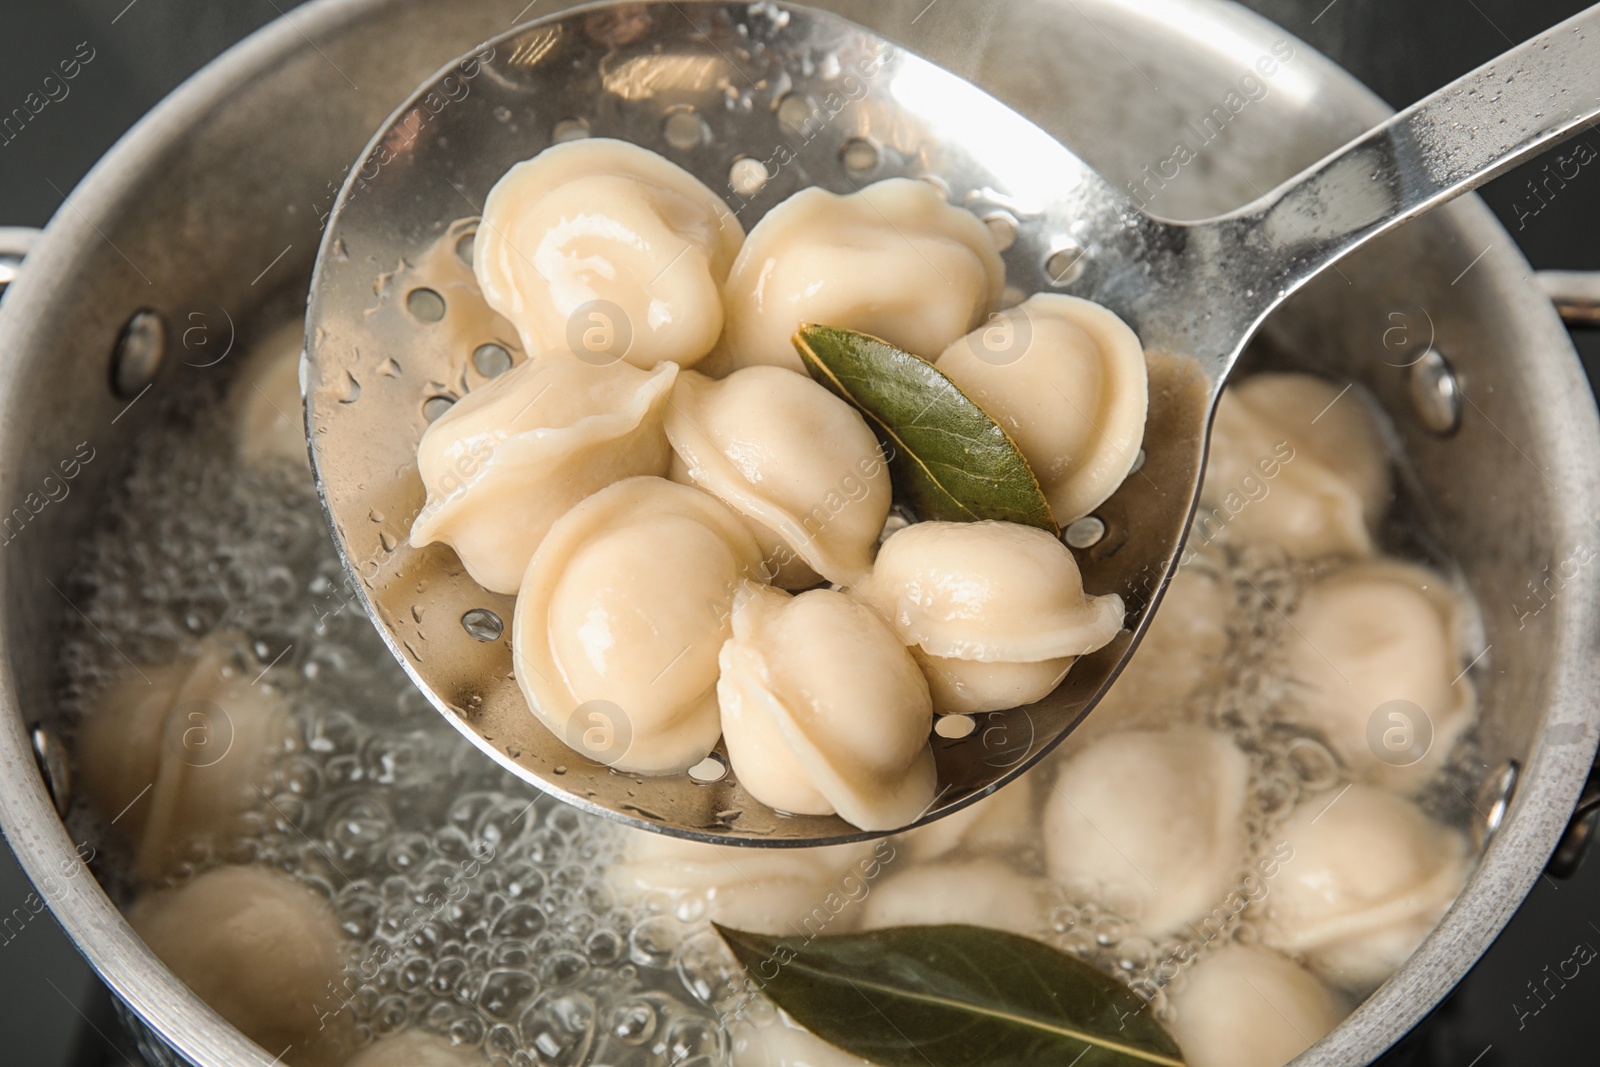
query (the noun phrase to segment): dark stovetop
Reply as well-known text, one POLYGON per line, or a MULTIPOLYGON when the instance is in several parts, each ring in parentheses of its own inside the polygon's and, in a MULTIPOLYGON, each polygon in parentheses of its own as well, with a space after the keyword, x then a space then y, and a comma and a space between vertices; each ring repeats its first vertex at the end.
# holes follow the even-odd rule
MULTIPOLYGON (((54 0, 0 0, 0 112, 10 113, 62 59, 93 51, 68 89, 17 136, 0 145, 0 225, 43 225, 69 191, 121 133, 183 79, 231 43, 294 5, 288 0, 54 0)), ((1590 860, 1570 882, 1542 878, 1501 938, 1432 1020, 1381 1062, 1388 1067, 1498 1067, 1593 1063, 1591 1010, 1600 1004, 1600 976, 1581 969, 1575 978, 1551 980, 1580 946, 1600 946, 1600 860, 1590 860)), ((1249 0, 1252 6, 1340 61, 1393 104, 1400 107, 1585 6, 1584 0, 1249 0)), ((128 1054, 103 988, 47 913, 5 848, 0 853, 0 1061, 22 1067, 95 1067, 123 1063, 128 1054)), ((1484 194, 1537 269, 1600 269, 1600 174, 1582 173, 1535 215, 1525 207, 1527 181, 1548 162, 1541 159, 1491 185, 1484 194)), ((1600 367, 1600 335, 1576 336, 1592 381, 1600 367)))

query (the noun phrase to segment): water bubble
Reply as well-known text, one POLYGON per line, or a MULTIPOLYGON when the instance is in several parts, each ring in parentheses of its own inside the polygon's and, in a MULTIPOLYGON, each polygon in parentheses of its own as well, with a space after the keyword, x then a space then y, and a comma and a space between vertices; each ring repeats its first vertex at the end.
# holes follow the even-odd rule
POLYGON ((579 992, 555 993, 545 993, 520 1019, 519 1028, 524 1042, 539 1053, 541 1063, 556 1067, 580 1067, 585 1061, 595 1033, 595 1006, 591 998, 579 992))
POLYGON ((530 903, 519 903, 507 908, 494 923, 492 933, 495 938, 514 938, 525 939, 533 937, 543 931, 547 925, 546 915, 540 908, 530 903))

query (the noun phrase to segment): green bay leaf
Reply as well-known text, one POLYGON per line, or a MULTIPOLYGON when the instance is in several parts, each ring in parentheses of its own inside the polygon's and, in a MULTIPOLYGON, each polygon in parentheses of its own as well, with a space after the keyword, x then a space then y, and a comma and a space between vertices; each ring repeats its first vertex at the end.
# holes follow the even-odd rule
POLYGON ((1088 964, 1031 938, 993 929, 963 925, 891 928, 863 933, 811 938, 767 936, 717 927, 718 932, 755 983, 781 1008, 822 1040, 884 1067, 1183 1067, 1181 1052, 1146 1004, 1122 984, 1088 964))
POLYGON ((863 414, 891 452, 891 479, 919 519, 947 521, 1003 520, 1034 526, 1055 534, 1059 532, 1036 476, 1018 448, 1002 428, 935 366, 876 337, 841 328, 806 324, 792 340, 810 375, 863 414))

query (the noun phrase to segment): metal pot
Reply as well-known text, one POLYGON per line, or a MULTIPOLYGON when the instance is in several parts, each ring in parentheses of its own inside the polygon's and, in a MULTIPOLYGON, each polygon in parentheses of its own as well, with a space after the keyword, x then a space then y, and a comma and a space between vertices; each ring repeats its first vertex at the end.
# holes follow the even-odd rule
MULTIPOLYGON (((58 589, 126 444, 147 425, 157 406, 143 398, 186 374, 184 336, 198 325, 223 336, 269 303, 302 297, 323 219, 346 167, 393 106, 435 68, 524 16, 524 0, 489 0, 450 6, 419 0, 318 0, 259 32, 196 75, 126 136, 72 195, 29 255, 0 308, 0 347, 9 365, 0 389, 0 500, 15 519, 0 537, 0 826, 49 906, 111 988, 150 1031, 153 1057, 164 1044, 198 1065, 272 1063, 180 983, 135 936, 83 862, 61 819, 71 788, 52 713, 56 635, 74 610, 58 589), (85 440, 105 459, 84 467, 71 496, 35 510, 37 483, 85 440)), ((1396 1042, 1459 981, 1509 918, 1568 829, 1600 736, 1600 662, 1595 646, 1600 574, 1585 565, 1600 537, 1600 431, 1591 395, 1564 329, 1517 249, 1480 201, 1470 197, 1398 231, 1301 294, 1264 328, 1268 343, 1368 386, 1389 411, 1407 455, 1424 528, 1461 567, 1483 606, 1481 820, 1484 858, 1453 909, 1400 972, 1298 1064, 1363 1064, 1396 1042)), ((1151 189, 1150 210, 1177 217, 1210 215, 1251 199, 1382 118, 1384 105, 1328 60, 1244 9, 1211 0, 1041 0, 1001 5, 985 0, 839 0, 825 4, 970 77, 1053 132, 1114 181, 1151 189), (1172 167, 1176 141, 1202 142, 1194 160, 1172 167), (1272 76, 1255 67, 1277 45, 1272 76)), ((0 233, 19 255, 26 235, 0 233)))

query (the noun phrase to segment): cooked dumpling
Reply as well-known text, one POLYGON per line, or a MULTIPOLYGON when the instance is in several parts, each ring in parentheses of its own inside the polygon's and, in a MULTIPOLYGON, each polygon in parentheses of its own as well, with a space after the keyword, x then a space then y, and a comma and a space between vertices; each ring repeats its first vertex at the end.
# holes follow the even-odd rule
POLYGON ((533 713, 570 747, 619 770, 655 775, 683 772, 705 758, 720 735, 717 698, 718 652, 730 633, 729 619, 735 588, 760 565, 756 543, 735 514, 706 493, 659 478, 630 478, 594 494, 557 521, 531 561, 516 602, 513 625, 514 673, 533 713))
POLYGON ((1268 921, 1262 938, 1267 945, 1302 959, 1332 983, 1362 993, 1376 987, 1399 967, 1438 922, 1462 888, 1469 864, 1466 843, 1459 831, 1433 822, 1408 800, 1376 787, 1353 785, 1342 793, 1336 790, 1304 800, 1274 836, 1292 851, 1292 860, 1284 863, 1267 901, 1268 921))
POLYGON ((413 1029, 391 1036, 382 1038, 347 1061, 344 1067, 486 1067, 488 1061, 481 1050, 463 1045, 454 1045, 448 1040, 435 1034, 413 1029))
POLYGON ((952 206, 931 183, 895 177, 842 196, 817 187, 801 190, 771 210, 751 232, 723 289, 728 324, 719 349, 703 369, 717 376, 748 365, 774 365, 805 373, 791 340, 801 323, 823 324, 868 333, 930 360, 982 321, 987 310, 998 305, 1004 286, 1004 267, 986 227, 971 212, 952 206))
POLYGON ((296 319, 271 332, 248 354, 246 366, 232 390, 238 423, 237 440, 240 458, 252 466, 267 467, 280 464, 302 469, 310 464, 304 425, 303 405, 299 381, 299 366, 304 334, 303 322, 296 319))
POLYGON ((274 755, 284 750, 290 730, 286 701, 264 681, 251 682, 256 670, 242 670, 240 663, 250 662, 243 637, 229 634, 208 638, 194 655, 165 665, 144 667, 113 682, 89 709, 79 729, 76 751, 85 788, 97 811, 136 845, 136 868, 141 877, 155 879, 171 872, 194 848, 221 840, 237 816, 262 802, 261 788, 269 774, 274 755))
POLYGON ((659 893, 669 900, 676 915, 696 915, 735 929, 764 934, 809 935, 846 932, 855 928, 861 918, 863 898, 895 854, 893 846, 883 841, 797 849, 732 848, 642 831, 626 830, 623 859, 608 872, 611 884, 630 899, 659 893))
POLYGON ((1092 512, 1120 486, 1139 456, 1148 405, 1148 383, 1143 349, 1136 334, 1111 311, 1093 302, 1059 294, 1039 294, 1004 312, 942 351, 936 366, 1008 433, 1036 473, 1057 523, 1063 526, 1092 512))
POLYGON ((1340 998, 1304 969, 1270 949, 1231 944, 1210 953, 1186 973, 1170 1000, 1175 1017, 1168 1028, 1182 1049, 1187 1067, 1281 1067, 1333 1029, 1347 1012, 1340 998))
POLYGON ((526 362, 467 395, 427 429, 418 447, 419 472, 427 491, 427 503, 413 524, 410 541, 418 547, 437 541, 451 545, 474 580, 495 593, 516 593, 531 557, 554 522, 585 497, 621 479, 638 475, 664 475, 671 452, 661 423, 678 369, 670 363, 648 372, 624 363, 597 366, 567 353, 551 352, 526 362))
POLYGON ((1024 876, 1006 864, 991 858, 958 863, 935 863, 918 866, 890 878, 874 888, 865 902, 864 929, 919 925, 971 924, 1028 935, 1047 929, 1045 886, 1040 878, 1024 876))
POLYGON ((744 240, 742 227, 720 198, 695 177, 658 154, 623 141, 591 138, 555 145, 508 171, 491 189, 475 241, 475 271, 487 303, 516 326, 528 354, 566 349, 601 364, 620 358, 646 370, 668 360, 688 367, 711 350, 724 326, 720 289, 744 240))
POLYGON ((682 467, 680 477, 715 495, 747 519, 765 557, 765 575, 782 588, 799 589, 819 584, 819 575, 837 584, 852 584, 867 573, 891 504, 890 478, 876 437, 854 409, 808 377, 778 367, 749 367, 718 381, 690 371, 681 375, 665 418, 666 432, 682 467))
POLYGON ((1363 394, 1305 374, 1262 373, 1243 380, 1224 391, 1216 412, 1200 505, 1192 526, 1195 545, 1207 543, 1223 535, 1244 542, 1279 545, 1292 558, 1312 558, 1327 554, 1368 555, 1374 550, 1372 536, 1387 507, 1391 495, 1389 466, 1382 429, 1363 394))
POLYGON ((1320 733, 1349 768, 1365 778, 1398 789, 1414 792, 1443 769, 1452 746, 1475 716, 1475 692, 1464 672, 1462 601, 1441 577, 1424 568, 1390 561, 1358 564, 1316 581, 1305 592, 1284 635, 1284 671, 1291 681, 1290 696, 1281 709, 1283 715, 1320 733))
POLYGON ((741 1018, 732 1029, 732 1067, 875 1067, 872 1063, 821 1040, 779 1010, 774 1019, 760 1025, 741 1018))
POLYGON ((933 714, 926 681, 896 635, 872 609, 837 591, 817 590, 794 596, 749 583, 741 589, 733 610, 733 636, 720 653, 721 677, 717 685, 723 733, 732 769, 747 792, 763 803, 785 813, 820 815, 836 814, 864 830, 887 830, 907 825, 926 811, 938 786, 929 740, 933 714))
POLYGON ((1044 836, 1049 873, 1076 893, 1104 903, 1133 921, 1152 939, 1178 931, 1202 916, 1223 897, 1245 867, 1247 844, 1243 819, 1249 774, 1248 758, 1227 738, 1195 726, 1160 732, 1132 731, 1111 735, 1076 753, 1062 765, 1044 809, 1044 836))
POLYGON ((1122 629, 1124 612, 1118 595, 1086 596, 1076 562, 1065 545, 1042 530, 1004 522, 957 523, 926 521, 899 530, 884 542, 871 574, 855 591, 887 618, 914 652, 927 677, 938 714, 1001 710, 1036 701, 1052 691, 1077 657, 1104 647, 1122 629))
POLYGON ((230 866, 213 869, 176 888, 150 892, 138 899, 128 913, 129 923, 148 947, 214 1010, 268 1053, 295 1067, 339 1067, 348 1052, 351 1020, 340 999, 344 979, 344 945, 338 921, 328 901, 286 875, 259 866, 230 866))
POLYGON ((894 840, 919 862, 936 859, 959 849, 966 853, 988 851, 1005 853, 1017 851, 1034 842, 1038 836, 1038 821, 1034 804, 1033 776, 1023 776, 987 797, 955 813, 897 836, 894 840))
POLYGON ((1068 743, 1083 743, 1119 729, 1161 727, 1194 720, 1202 709, 1193 705, 1191 697, 1219 683, 1226 672, 1230 620, 1238 609, 1231 585, 1218 560, 1196 552, 1180 567, 1131 660, 1103 699, 1069 737, 1068 743))

